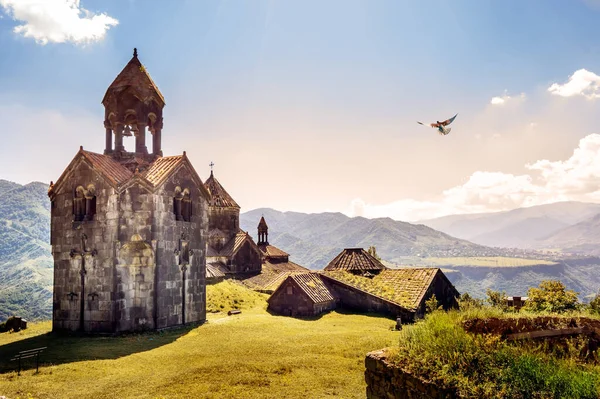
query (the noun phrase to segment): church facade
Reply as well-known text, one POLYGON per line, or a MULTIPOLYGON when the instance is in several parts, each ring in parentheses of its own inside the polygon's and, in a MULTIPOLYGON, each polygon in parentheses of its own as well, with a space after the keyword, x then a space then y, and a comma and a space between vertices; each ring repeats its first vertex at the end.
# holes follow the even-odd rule
POLYGON ((164 98, 139 60, 134 49, 134 56, 110 86, 102 102, 105 108, 105 149, 103 155, 80 149, 57 181, 47 191, 51 201, 51 242, 54 262, 53 330, 108 333, 157 329, 205 320, 206 312, 205 283, 210 194, 186 155, 163 156, 161 147, 164 98), (135 140, 135 151, 125 151, 124 141, 128 139, 135 140), (152 138, 150 151, 146 142, 147 130, 152 138))

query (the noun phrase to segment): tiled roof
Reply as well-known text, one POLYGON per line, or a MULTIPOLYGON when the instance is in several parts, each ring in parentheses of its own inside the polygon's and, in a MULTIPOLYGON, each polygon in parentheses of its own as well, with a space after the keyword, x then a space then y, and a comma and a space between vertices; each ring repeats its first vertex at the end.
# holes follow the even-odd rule
POLYGON ((94 169, 98 171, 111 181, 114 185, 119 185, 129 180, 134 174, 127 168, 112 158, 111 156, 99 154, 87 151, 80 150, 80 152, 92 165, 94 169))
POLYGON ((224 270, 223 272, 224 266, 220 263, 207 263, 206 266, 206 278, 216 278, 225 277, 225 275, 224 270))
POLYGON ((260 274, 247 278, 241 281, 250 288, 258 291, 270 293, 274 292, 285 279, 291 274, 306 273, 311 271, 303 267, 292 262, 285 262, 273 264, 267 261, 262 264, 262 269, 260 274))
POLYGON ((107 96, 110 91, 119 91, 124 89, 127 87, 132 86, 141 91, 144 97, 154 94, 162 101, 162 105, 166 104, 163 96, 145 68, 136 56, 134 56, 123 69, 111 84, 108 89, 103 99, 102 104, 106 100, 107 96))
POLYGON ((271 245, 263 244, 259 244, 259 248, 263 253, 265 255, 268 257, 275 258, 285 258, 289 257, 289 254, 283 251, 278 248, 271 245))
POLYGON ((345 271, 325 271, 321 273, 325 276, 359 289, 368 293, 390 301, 408 309, 414 310, 418 308, 427 290, 430 286, 436 274, 441 271, 437 268, 405 268, 401 269, 387 269, 382 271, 373 278, 358 276, 345 271))
POLYGON ((255 246, 254 242, 251 237, 247 233, 240 230, 230 241, 226 243, 220 251, 215 251, 218 253, 215 255, 208 255, 211 256, 221 256, 230 257, 234 256, 246 241, 250 241, 255 246))
POLYGON ((266 260, 263 264, 263 270, 266 268, 277 271, 301 272, 308 272, 311 270, 290 261, 277 263, 266 260))
POLYGON ((358 271, 362 271, 383 270, 387 268, 379 261, 362 248, 346 248, 326 266, 324 270, 329 271, 335 270, 358 271))
POLYGON ((177 156, 170 156, 157 158, 141 175, 150 183, 155 186, 161 183, 179 164, 183 158, 182 154, 177 156))
POLYGON ((227 207, 240 208, 239 206, 227 192, 214 176, 211 170, 211 174, 204 184, 207 189, 210 193, 212 198, 210 202, 211 206, 222 207, 227 207))
POLYGON ((314 303, 321 303, 335 300, 334 298, 321 279, 319 273, 304 273, 300 274, 293 274, 288 277, 288 279, 292 279, 309 297, 314 303))

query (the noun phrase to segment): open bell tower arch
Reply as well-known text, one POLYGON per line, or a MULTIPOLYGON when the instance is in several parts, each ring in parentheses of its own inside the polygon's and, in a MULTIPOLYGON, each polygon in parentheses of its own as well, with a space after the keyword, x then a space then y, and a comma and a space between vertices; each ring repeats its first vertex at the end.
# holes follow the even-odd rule
POLYGON ((137 49, 134 49, 133 57, 108 88, 102 102, 105 108, 105 115, 104 126, 106 130, 106 145, 104 154, 111 155, 116 158, 122 158, 130 154, 125 149, 123 142, 124 137, 135 136, 135 150, 133 154, 139 157, 153 159, 162 156, 161 139, 161 134, 163 126, 163 109, 166 103, 163 96, 138 58, 137 49), (152 135, 152 146, 149 152, 146 141, 146 128, 152 135))

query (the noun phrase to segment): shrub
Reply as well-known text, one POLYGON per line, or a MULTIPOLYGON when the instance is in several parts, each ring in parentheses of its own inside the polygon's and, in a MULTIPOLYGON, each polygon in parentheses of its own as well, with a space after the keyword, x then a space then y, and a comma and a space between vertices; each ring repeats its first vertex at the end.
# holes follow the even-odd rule
POLYGON ((478 299, 471 297, 468 293, 464 293, 458 298, 458 302, 459 308, 460 310, 481 309, 484 305, 484 301, 480 299, 478 299))
POLYGON ((507 310, 506 293, 503 291, 494 291, 488 288, 486 291, 487 298, 487 302, 491 305, 490 306, 498 308, 502 310, 507 310))
POLYGON ((563 283, 557 280, 546 280, 541 282, 538 288, 533 287, 528 290, 528 299, 525 308, 531 311, 538 312, 543 311, 556 313, 560 313, 572 310, 577 310, 579 306, 578 301, 577 292, 566 289, 563 283))
POLYGON ((435 295, 432 295, 432 297, 425 301, 426 309, 426 313, 431 313, 437 310, 441 310, 443 306, 440 306, 438 301, 435 295))
POLYGON ((597 294, 590 302, 588 308, 591 313, 600 315, 600 294, 597 294))

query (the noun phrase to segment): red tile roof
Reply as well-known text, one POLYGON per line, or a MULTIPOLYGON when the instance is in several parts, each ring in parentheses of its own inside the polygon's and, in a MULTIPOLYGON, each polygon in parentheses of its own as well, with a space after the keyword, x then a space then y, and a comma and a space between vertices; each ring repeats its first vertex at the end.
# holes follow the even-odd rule
POLYGON ((134 174, 127 168, 112 158, 111 156, 99 154, 87 151, 79 150, 83 157, 91 163, 93 168, 101 173, 113 183, 113 184, 118 185, 122 184, 129 180, 134 174))
POLYGON ((210 193, 212 198, 210 202, 210 206, 222 207, 226 207, 241 208, 226 191, 223 187, 217 180, 214 176, 211 170, 211 174, 204 184, 206 188, 210 193))
POLYGON ((379 261, 362 248, 346 248, 326 266, 324 270, 329 271, 335 270, 356 271, 364 271, 381 270, 388 269, 379 261))
POLYGON ((142 174, 145 179, 154 186, 156 186, 169 176, 174 169, 180 164, 183 158, 182 154, 177 156, 170 156, 157 158, 142 174))

